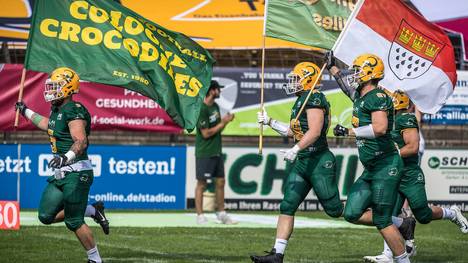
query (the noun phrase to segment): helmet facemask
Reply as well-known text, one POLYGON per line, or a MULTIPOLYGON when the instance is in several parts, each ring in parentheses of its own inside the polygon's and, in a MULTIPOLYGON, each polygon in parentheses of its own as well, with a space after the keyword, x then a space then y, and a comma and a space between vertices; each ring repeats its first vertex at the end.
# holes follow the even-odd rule
POLYGON ((304 89, 303 85, 301 84, 302 82, 308 75, 307 75, 302 78, 298 75, 292 72, 286 76, 288 81, 288 83, 284 85, 283 84, 283 88, 288 95, 294 94, 304 89))
POLYGON ((64 80, 54 81, 49 78, 49 79, 46 80, 45 85, 44 97, 46 102, 50 102, 56 100, 61 99, 64 97, 64 93, 62 91, 62 87, 68 83, 64 80))
POLYGON ((348 75, 346 77, 347 82, 350 87, 356 90, 358 90, 361 84, 362 70, 362 68, 358 67, 352 67, 354 68, 350 69, 351 73, 348 75))

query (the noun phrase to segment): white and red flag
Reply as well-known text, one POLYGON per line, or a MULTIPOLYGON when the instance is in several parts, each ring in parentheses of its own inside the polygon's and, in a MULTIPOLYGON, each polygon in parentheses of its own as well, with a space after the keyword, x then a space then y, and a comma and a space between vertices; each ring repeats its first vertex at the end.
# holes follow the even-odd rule
POLYGON ((439 27, 429 22, 423 17, 412 10, 399 0, 363 0, 357 6, 345 30, 340 37, 334 51, 335 57, 350 65, 357 56, 366 53, 371 53, 381 57, 385 65, 385 77, 379 84, 392 91, 399 89, 406 91, 409 96, 419 109, 423 112, 432 114, 437 112, 444 104, 447 99, 452 93, 457 79, 455 61, 453 48, 449 39, 439 27))

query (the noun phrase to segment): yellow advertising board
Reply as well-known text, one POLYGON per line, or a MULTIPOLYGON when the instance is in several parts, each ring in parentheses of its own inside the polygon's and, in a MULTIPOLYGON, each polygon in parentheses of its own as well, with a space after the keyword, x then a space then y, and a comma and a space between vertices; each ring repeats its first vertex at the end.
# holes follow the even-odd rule
MULTIPOLYGON (((181 32, 190 37, 206 48, 213 49, 249 49, 261 48, 263 43, 262 33, 263 29, 264 0, 121 0, 121 4, 146 18, 170 30, 181 32)), ((30 0, 0 0, 0 36, 0 40, 26 41, 28 37, 29 25, 32 7, 30 0)), ((266 38, 266 48, 293 48, 312 49, 309 47, 277 39, 266 38)))
MULTIPOLYGON (((263 43, 262 32, 263 32, 264 0, 160 0, 156 1, 152 0, 122 0, 122 4, 149 19, 162 26, 175 31, 182 32, 191 37, 204 47, 212 49, 230 49, 261 48, 263 43)), ((266 47, 271 48, 298 48, 311 49, 309 47, 277 39, 267 38, 266 43, 266 47)))

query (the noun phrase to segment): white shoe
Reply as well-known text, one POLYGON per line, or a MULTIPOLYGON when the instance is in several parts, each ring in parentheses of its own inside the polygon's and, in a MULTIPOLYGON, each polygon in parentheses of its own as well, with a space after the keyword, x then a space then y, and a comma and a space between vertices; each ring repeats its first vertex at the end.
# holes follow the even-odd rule
POLYGON ((408 255, 408 257, 411 257, 416 256, 417 252, 417 247, 414 240, 405 240, 405 249, 408 255))
POLYGON ((230 217, 227 213, 223 211, 224 212, 217 213, 217 217, 218 221, 222 224, 230 225, 237 224, 238 222, 230 218, 230 217))
POLYGON ((198 214, 196 220, 197 224, 204 224, 208 223, 208 219, 202 214, 199 215, 198 214))
POLYGON ((382 253, 381 255, 373 256, 366 256, 363 258, 364 262, 373 263, 392 263, 394 262, 393 258, 390 257, 390 258, 386 255, 382 253))
POLYGON ((459 207, 452 205, 450 208, 451 210, 455 212, 456 215, 451 221, 457 225, 460 229, 461 232, 465 234, 468 233, 468 222, 467 220, 462 213, 459 207))

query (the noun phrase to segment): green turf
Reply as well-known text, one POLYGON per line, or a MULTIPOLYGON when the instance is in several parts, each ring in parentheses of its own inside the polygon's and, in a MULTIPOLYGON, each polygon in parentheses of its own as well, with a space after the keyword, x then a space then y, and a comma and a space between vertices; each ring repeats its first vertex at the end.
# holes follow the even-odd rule
MULTIPOLYGON (((275 230, 271 228, 200 228, 178 227, 154 227, 150 228, 116 227, 111 228, 111 235, 106 236, 93 224, 93 229, 101 254, 106 262, 249 262, 248 255, 252 253, 260 253, 264 250, 270 249, 274 240, 275 230)), ((363 228, 359 229, 347 228, 326 229, 322 228, 301 228, 295 230, 287 248, 285 262, 361 262, 362 255, 372 255, 381 251, 382 241, 376 230, 372 228, 363 228)), ((86 262, 86 255, 73 234, 64 227, 26 226, 19 231, 0 231, 0 262, 86 262)), ((468 235, 462 235, 455 225, 447 221, 437 221, 427 225, 418 225, 416 231, 418 254, 411 262, 468 262, 468 235)), ((298 213, 301 216, 325 219, 325 214, 318 213, 298 213)))

